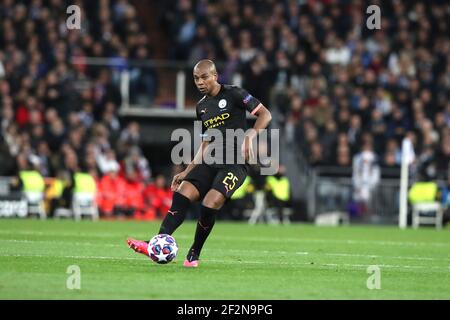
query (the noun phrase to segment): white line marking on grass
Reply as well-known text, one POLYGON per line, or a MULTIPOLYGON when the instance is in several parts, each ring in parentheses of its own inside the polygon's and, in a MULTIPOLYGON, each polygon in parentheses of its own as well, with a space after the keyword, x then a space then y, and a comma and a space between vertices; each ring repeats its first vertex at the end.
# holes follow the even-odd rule
POLYGON ((95 256, 86 256, 66 255, 62 256, 60 255, 54 256, 56 255, 51 255, 31 254, 0 254, 0 257, 25 257, 46 258, 54 258, 75 259, 82 259, 103 260, 143 260, 142 258, 122 257, 117 257, 95 256))
MULTIPOLYGON (((67 241, 61 242, 54 241, 48 240, 32 240, 12 239, 0 239, 0 243, 4 242, 9 243, 7 242, 16 243, 28 243, 32 244, 43 243, 49 243, 56 244, 67 245, 67 241)), ((117 247, 121 247, 124 245, 115 244, 101 243, 81 242, 72 242, 71 240, 70 245, 75 246, 81 245, 92 246, 96 246, 117 247)), ((125 246, 125 241, 124 244, 125 246)))
MULTIPOLYGON (((358 244, 356 245, 365 244, 387 246, 391 245, 394 246, 427 246, 446 247, 450 246, 450 241, 449 243, 441 242, 411 242, 389 241, 383 241, 371 240, 373 241, 365 240, 349 240, 327 239, 303 238, 299 237, 300 238, 282 238, 282 242, 309 242, 330 243, 337 244, 335 243, 352 244, 358 244)), ((244 241, 273 242, 273 239, 266 239, 255 237, 235 237, 217 236, 216 238, 228 240, 244 241)))
POLYGON ((374 258, 387 258, 391 259, 412 260, 416 260, 421 261, 419 260, 426 261, 450 261, 450 259, 442 258, 443 259, 438 258, 424 257, 420 257, 400 256, 391 256, 371 255, 358 254, 338 253, 324 253, 324 255, 332 256, 353 257, 374 258))
MULTIPOLYGON (((74 259, 104 260, 137 260, 149 262, 151 260, 147 260, 143 257, 134 257, 136 258, 128 257, 119 257, 97 256, 81 256, 67 255, 61 256, 33 254, 32 255, 24 254, 4 254, 0 253, 0 257, 15 257, 22 258, 20 257, 43 258, 51 258, 74 259)), ((314 265, 310 262, 298 263, 300 262, 278 262, 256 261, 245 261, 228 260, 206 259, 204 263, 211 262, 229 264, 254 264, 277 265, 311 266, 314 265)), ((381 264, 378 266, 387 268, 410 269, 431 269, 448 270, 444 267, 432 266, 420 266, 398 265, 393 265, 381 264)), ((328 264, 315 263, 314 266, 317 267, 349 267, 366 268, 370 265, 360 264, 348 264, 346 263, 342 264, 326 263, 328 264)))
MULTIPOLYGON (((349 257, 375 258, 386 259, 410 260, 423 261, 450 261, 450 259, 446 258, 417 257, 405 256, 385 256, 379 255, 361 254, 339 253, 328 253, 311 253, 317 255, 349 257)), ((33 240, 11 239, 0 239, 0 243, 30 243, 28 244, 47 243, 58 244, 57 242, 49 240, 33 240)), ((125 245, 117 244, 100 243, 82 242, 70 242, 71 245, 76 246, 85 246, 108 247, 125 247, 125 245)), ((240 252, 249 253, 253 252, 265 254, 273 253, 275 251, 261 250, 248 250, 230 249, 224 248, 225 251, 240 252)), ((309 255, 309 252, 295 252, 296 255, 309 255)), ((290 254, 292 253, 284 251, 280 251, 276 253, 283 254, 290 254)), ((59 244, 65 245, 67 244, 63 242, 59 244)))
MULTIPOLYGON (((321 253, 299 252, 295 252, 296 255, 318 255, 331 256, 354 257, 373 258, 396 259, 404 260, 433 261, 450 261, 450 259, 444 258, 417 257, 403 256, 392 256, 372 255, 360 254, 338 253, 321 253)), ((280 254, 293 254, 285 251, 274 251, 276 250, 271 251, 265 250, 261 251, 257 250, 252 250, 226 249, 226 248, 222 250, 236 252, 250 253, 255 252, 263 254, 275 253, 280 254)))
POLYGON ((62 237, 80 237, 103 238, 116 237, 121 234, 119 233, 110 233, 102 232, 101 234, 95 233, 67 232, 52 232, 44 231, 46 232, 38 231, 18 231, 0 230, 0 234, 13 235, 19 235, 42 236, 49 236, 53 237, 57 236, 62 237))
MULTIPOLYGON (((335 243, 352 244, 365 244, 387 246, 425 246, 446 247, 450 247, 450 242, 416 242, 410 241, 406 242, 402 241, 366 240, 351 240, 329 239, 305 238, 300 237, 296 238, 281 238, 285 242, 309 242, 330 243, 337 244, 335 243)), ((103 238, 115 238, 121 235, 119 232, 115 233, 108 233, 102 232, 101 234, 91 233, 80 233, 76 232, 72 233, 64 232, 52 232, 30 231, 20 231, 0 230, 0 234, 19 235, 54 236, 80 237, 103 238)), ((272 239, 266 239, 258 237, 250 237, 228 236, 216 235, 215 238, 219 240, 240 241, 274 242, 272 239)), ((177 235, 176 238, 185 239, 192 239, 192 236, 182 235, 177 235)))
MULTIPOLYGON (((280 262, 246 261, 235 261, 231 262, 228 260, 222 260, 208 259, 204 262, 216 262, 229 264, 231 263, 236 264, 234 263, 241 264, 258 264, 281 265, 307 265, 312 266, 312 265, 320 267, 322 266, 337 267, 355 267, 367 269, 366 268, 371 265, 359 264, 332 264, 328 263, 326 264, 316 263, 312 264, 311 262, 300 263, 288 262, 280 262)), ((441 267, 435 266, 420 266, 398 265, 393 265, 381 264, 377 266, 388 268, 397 268, 402 269, 400 268, 411 269, 446 269, 441 267)))
MULTIPOLYGON (((442 269, 441 267, 433 266, 419 266, 399 265, 394 265, 382 264, 378 264, 376 265, 380 267, 391 268, 400 268, 411 269, 442 269)), ((323 265, 337 267, 342 266, 357 267, 366 268, 371 265, 357 264, 349 264, 343 263, 345 264, 325 264, 323 265)))

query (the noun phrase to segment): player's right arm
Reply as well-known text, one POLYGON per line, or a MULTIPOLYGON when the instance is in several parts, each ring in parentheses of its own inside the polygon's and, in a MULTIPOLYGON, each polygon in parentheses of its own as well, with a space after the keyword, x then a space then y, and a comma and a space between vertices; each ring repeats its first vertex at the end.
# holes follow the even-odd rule
POLYGON ((193 160, 184 171, 174 176, 171 186, 172 191, 176 191, 178 187, 184 179, 189 172, 198 164, 202 163, 203 159, 203 156, 209 143, 209 141, 202 141, 202 142, 193 160))

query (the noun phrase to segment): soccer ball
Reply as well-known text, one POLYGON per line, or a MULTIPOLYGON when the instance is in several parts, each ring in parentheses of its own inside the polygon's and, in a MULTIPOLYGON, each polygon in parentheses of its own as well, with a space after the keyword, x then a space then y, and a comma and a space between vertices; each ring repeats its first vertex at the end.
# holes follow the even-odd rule
POLYGON ((178 247, 175 240, 171 235, 165 234, 158 234, 152 238, 149 242, 148 250, 149 256, 153 261, 159 264, 165 264, 175 259, 178 251, 178 247))

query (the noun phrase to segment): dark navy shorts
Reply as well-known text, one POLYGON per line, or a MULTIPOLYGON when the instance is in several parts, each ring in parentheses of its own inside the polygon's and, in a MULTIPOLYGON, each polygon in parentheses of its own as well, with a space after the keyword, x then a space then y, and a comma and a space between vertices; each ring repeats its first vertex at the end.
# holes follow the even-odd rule
POLYGON ((184 181, 188 181, 194 185, 199 192, 201 200, 206 195, 209 190, 213 189, 218 191, 223 194, 228 200, 232 195, 242 184, 247 176, 248 170, 247 165, 243 164, 227 165, 220 167, 215 167, 205 164, 198 164, 188 173, 184 180, 184 181))

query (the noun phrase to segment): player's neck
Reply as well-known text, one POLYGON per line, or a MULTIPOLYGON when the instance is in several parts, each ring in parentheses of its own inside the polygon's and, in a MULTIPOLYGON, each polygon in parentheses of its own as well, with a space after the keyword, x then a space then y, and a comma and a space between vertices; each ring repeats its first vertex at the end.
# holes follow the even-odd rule
POLYGON ((207 96, 212 97, 213 97, 217 95, 220 91, 221 87, 221 84, 217 83, 216 83, 215 87, 213 89, 209 95, 207 96))

